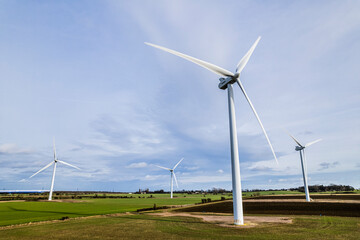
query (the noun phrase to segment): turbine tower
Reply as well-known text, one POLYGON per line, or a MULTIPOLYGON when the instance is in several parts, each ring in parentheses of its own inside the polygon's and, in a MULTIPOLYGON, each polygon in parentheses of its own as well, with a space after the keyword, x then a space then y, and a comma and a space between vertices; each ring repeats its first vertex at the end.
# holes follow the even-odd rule
POLYGON ((301 164, 303 177, 305 194, 306 196, 306 201, 309 202, 310 202, 311 198, 310 200, 308 185, 307 180, 307 167, 305 155, 305 148, 309 146, 322 140, 323 139, 318 139, 304 145, 300 144, 298 140, 296 140, 293 136, 289 134, 291 138, 295 141, 298 146, 296 146, 294 150, 299 151, 300 155, 301 164))
POLYGON ((203 67, 225 78, 220 78, 219 88, 223 90, 227 89, 228 95, 229 124, 230 132, 230 142, 231 156, 232 176, 233 202, 234 214, 234 225, 243 225, 244 223, 243 217, 242 196, 240 172, 240 167, 238 151, 237 133, 236 124, 233 90, 232 84, 237 83, 241 90, 254 113, 260 125, 270 147, 274 157, 277 163, 277 159, 274 151, 266 132, 257 113, 244 88, 239 78, 241 73, 248 61, 259 41, 260 37, 259 36, 249 50, 239 62, 236 69, 235 74, 229 71, 213 64, 204 61, 184 54, 170 49, 153 44, 144 42, 146 44, 170 53, 185 59, 203 67))
POLYGON ((172 169, 156 165, 154 166, 156 166, 163 169, 170 171, 171 176, 170 187, 170 193, 171 191, 170 197, 173 198, 173 179, 175 179, 175 182, 178 188, 178 184, 174 170, 175 170, 175 169, 180 163, 184 158, 182 158, 172 169))
POLYGON ((53 172, 52 178, 50 191, 48 200, 51 201, 52 199, 53 190, 55 178, 56 168, 58 162, 69 166, 77 169, 79 170, 81 169, 77 167, 68 163, 57 159, 56 153, 55 140, 55 138, 53 143, 54 151, 54 161, 51 162, 47 165, 34 174, 29 177, 29 179, 33 177, 39 173, 50 167, 54 163, 53 172))

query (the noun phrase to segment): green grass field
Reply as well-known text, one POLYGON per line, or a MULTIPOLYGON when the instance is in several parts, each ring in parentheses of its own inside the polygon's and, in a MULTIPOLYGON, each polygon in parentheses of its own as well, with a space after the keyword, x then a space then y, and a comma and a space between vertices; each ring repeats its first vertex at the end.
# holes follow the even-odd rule
MULTIPOLYGON (((213 223, 204 222, 197 218, 185 217, 163 217, 144 214, 102 215, 104 214, 134 212, 138 209, 153 207, 154 203, 158 206, 181 205, 200 203, 202 198, 217 200, 224 196, 228 199, 229 195, 175 194, 176 198, 170 199, 169 194, 153 194, 153 199, 149 195, 131 195, 135 198, 94 198, 70 199, 61 202, 31 201, 0 202, 0 227, 0 239, 139 239, 276 239, 357 239, 360 234, 360 217, 319 216, 295 216, 291 214, 293 224, 275 223, 264 223, 252 228, 244 228, 240 227, 232 228, 219 226, 213 223), (57 220, 67 216, 70 220, 51 222, 45 222, 27 225, 12 225, 17 224, 50 220, 57 220), (84 218, 70 219, 76 217, 86 217, 90 218, 84 218), (89 217, 94 215, 101 215, 103 216, 89 217)), ((283 195, 295 192, 266 192, 269 197, 279 194, 283 195)), ((209 205, 228 204, 229 200, 209 205)), ((209 204, 195 206, 205 209, 209 204)), ((254 197, 254 191, 245 197, 254 197)), ((342 199, 344 195, 331 196, 342 199)), ((260 198, 265 195, 261 191, 260 198)), ((347 198, 352 197, 359 197, 346 195, 347 198)), ((230 204, 229 210, 231 212, 232 204, 230 204)), ((297 197, 296 194, 288 198, 297 197)), ((222 212, 227 209, 221 207, 222 212)), ((293 202, 296 206, 300 203, 293 202)))
POLYGON ((205 197, 201 194, 183 195, 185 194, 175 194, 176 198, 170 199, 169 194, 153 194, 153 198, 149 198, 149 196, 141 195, 143 198, 139 198, 99 199, 90 199, 72 200, 72 202, 44 202, 40 201, 30 202, 0 202, 0 226, 24 223, 59 219, 63 217, 75 217, 97 215, 115 213, 131 212, 143 208, 149 208, 154 206, 155 203, 157 207, 168 205, 182 205, 200 203, 202 198, 211 198, 213 200, 219 200, 222 195, 211 195, 207 194, 205 197))
POLYGON ((360 218, 332 217, 295 217, 292 224, 264 224, 254 228, 232 228, 222 227, 209 223, 203 222, 195 218, 179 217, 157 217, 144 214, 137 215, 126 215, 114 217, 112 216, 82 219, 76 219, 60 222, 43 223, 39 225, 33 225, 22 226, 6 229, 0 229, 0 239, 21 239, 25 240, 30 239, 136 239, 259 239, 346 239, 348 240, 357 239, 360 234, 360 218))

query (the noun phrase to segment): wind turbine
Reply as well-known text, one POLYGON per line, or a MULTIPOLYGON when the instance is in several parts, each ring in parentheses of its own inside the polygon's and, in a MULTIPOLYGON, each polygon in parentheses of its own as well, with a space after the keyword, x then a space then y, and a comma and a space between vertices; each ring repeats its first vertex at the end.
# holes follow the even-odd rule
POLYGON ((300 155, 302 171, 304 184, 304 188, 307 202, 310 202, 310 198, 309 193, 307 179, 307 167, 305 155, 305 148, 309 146, 322 140, 323 139, 318 139, 314 141, 308 143, 304 145, 300 144, 298 140, 297 140, 290 134, 288 135, 295 141, 298 146, 296 146, 294 150, 299 151, 300 155))
POLYGON ((175 182, 178 188, 178 184, 174 170, 175 170, 175 169, 180 163, 184 158, 182 158, 172 169, 156 165, 154 166, 156 166, 163 169, 170 171, 171 175, 171 179, 170 184, 171 196, 169 197, 173 198, 173 179, 175 179, 175 182))
POLYGON ((274 151, 266 132, 257 113, 244 88, 239 78, 241 73, 248 61, 259 41, 260 37, 259 36, 255 42, 237 65, 235 73, 229 71, 213 64, 204 61, 184 54, 170 49, 153 44, 144 42, 146 44, 170 53, 185 59, 203 67, 225 78, 220 78, 219 88, 223 90, 228 89, 228 103, 229 117, 230 137, 231 155, 232 177, 233 198, 234 218, 234 225, 243 225, 244 223, 243 217, 242 196, 240 172, 240 168, 238 152, 237 134, 235 112, 233 92, 232 84, 237 83, 249 104, 255 115, 269 144, 274 157, 277 163, 277 159, 274 151))
POLYGON ((51 162, 47 165, 34 174, 29 177, 29 179, 33 177, 39 173, 50 167, 53 163, 54 165, 52 179, 51 185, 50 192, 48 200, 51 201, 52 199, 53 190, 55 177, 56 170, 56 166, 58 162, 69 166, 77 169, 79 170, 81 169, 77 167, 68 163, 57 159, 56 153, 55 142, 55 138, 53 143, 54 151, 54 161, 51 162))

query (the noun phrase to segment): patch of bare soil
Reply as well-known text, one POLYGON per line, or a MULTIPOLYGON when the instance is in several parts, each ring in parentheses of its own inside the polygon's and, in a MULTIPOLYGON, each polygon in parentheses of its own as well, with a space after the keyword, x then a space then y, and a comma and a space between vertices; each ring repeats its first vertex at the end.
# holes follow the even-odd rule
POLYGON ((50 200, 52 201, 46 200, 39 200, 39 202, 62 202, 73 203, 86 202, 89 200, 82 200, 66 199, 57 199, 53 200, 50 200))
POLYGON ((4 203, 13 202, 25 202, 25 200, 9 200, 7 201, 0 201, 0 203, 4 203))
POLYGON ((244 216, 244 220, 245 224, 240 226, 238 225, 234 225, 234 217, 231 215, 213 215, 197 213, 174 212, 168 212, 164 212, 154 213, 149 214, 154 215, 168 217, 175 216, 192 217, 199 218, 206 222, 210 222, 224 227, 237 227, 246 228, 255 227, 261 224, 269 223, 284 224, 292 224, 292 218, 288 217, 284 217, 262 216, 244 216))

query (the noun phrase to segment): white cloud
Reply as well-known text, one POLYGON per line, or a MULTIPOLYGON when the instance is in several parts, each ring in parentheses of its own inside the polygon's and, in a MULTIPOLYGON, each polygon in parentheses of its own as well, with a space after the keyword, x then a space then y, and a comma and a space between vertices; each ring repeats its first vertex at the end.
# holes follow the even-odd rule
POLYGON ((152 180, 150 181, 161 179, 163 179, 167 176, 163 175, 146 175, 144 179, 145 180, 152 180))
POLYGON ((127 166, 127 168, 144 168, 148 166, 149 165, 145 162, 140 162, 136 163, 133 163, 127 166))
POLYGON ((34 152, 31 149, 18 147, 16 144, 8 143, 0 145, 0 153, 5 154, 26 154, 34 152))
POLYGON ((182 167, 185 169, 191 171, 197 170, 200 168, 197 166, 193 166, 191 167, 182 167))
MULTIPOLYGON (((181 182, 184 183, 207 183, 226 182, 231 182, 231 175, 227 174, 224 174, 220 175, 216 175, 218 176, 211 175, 193 176, 185 176, 181 178, 181 182)), ((179 178, 180 180, 180 177, 179 178)))

